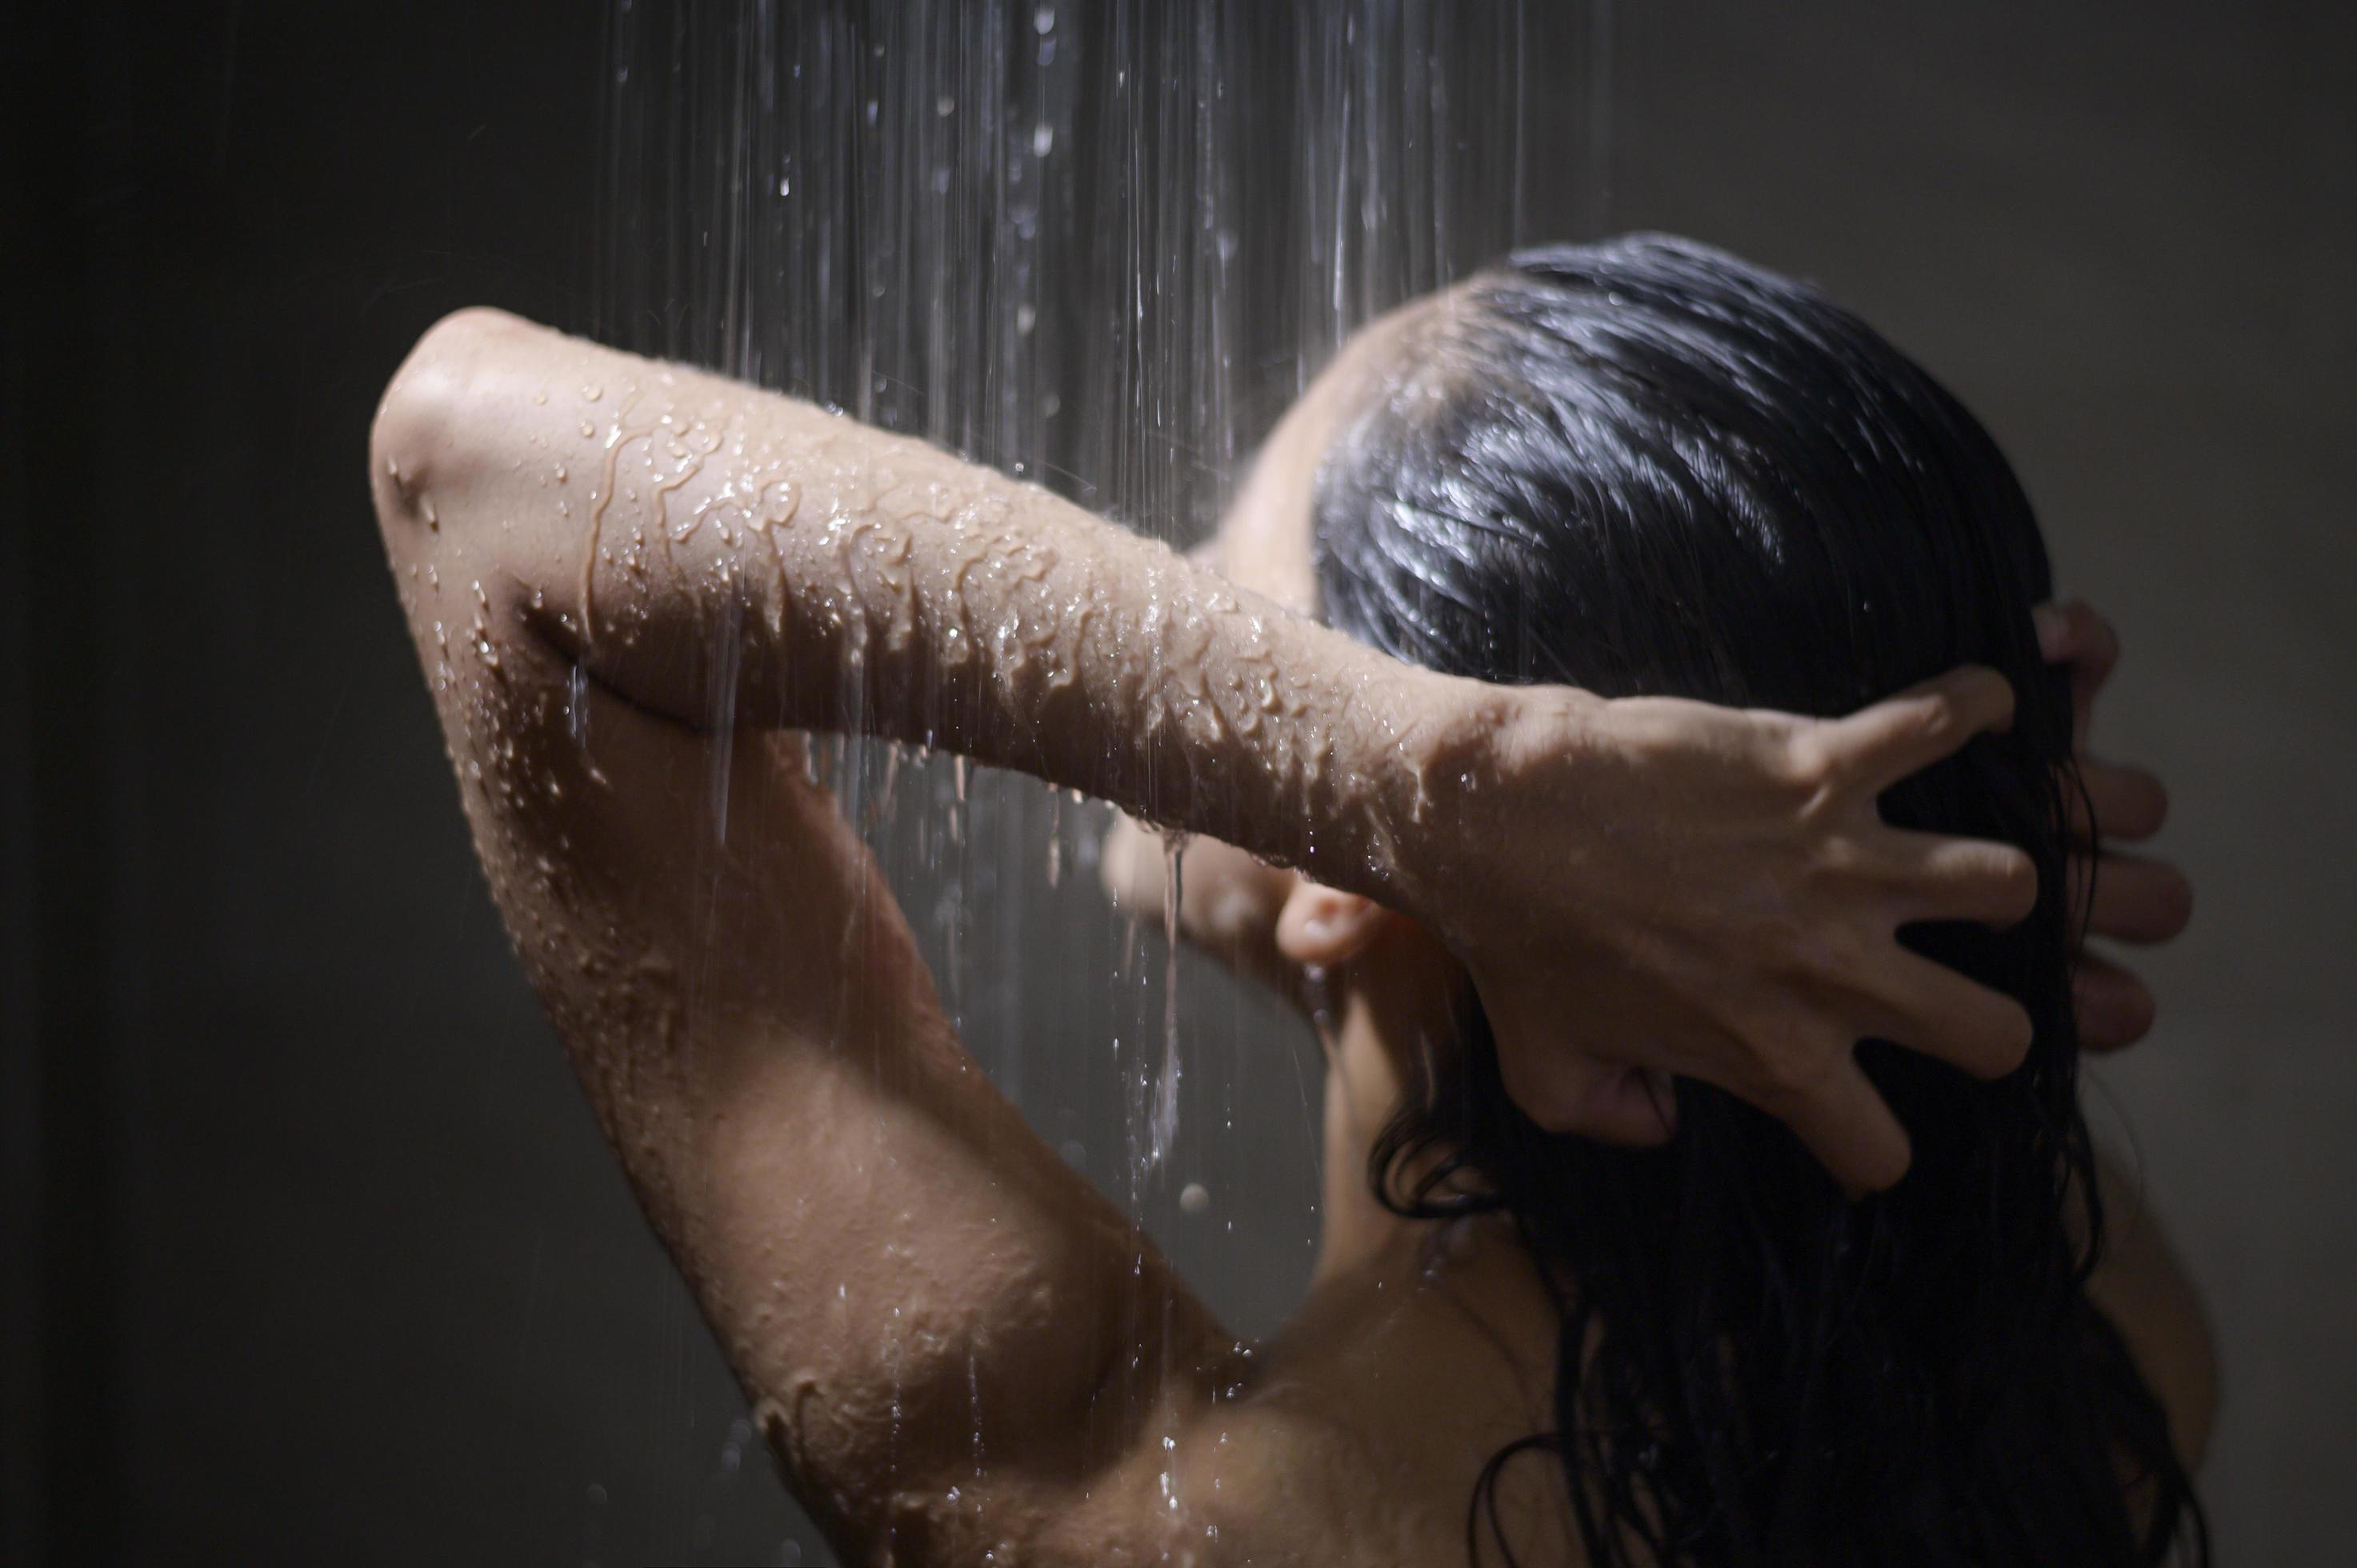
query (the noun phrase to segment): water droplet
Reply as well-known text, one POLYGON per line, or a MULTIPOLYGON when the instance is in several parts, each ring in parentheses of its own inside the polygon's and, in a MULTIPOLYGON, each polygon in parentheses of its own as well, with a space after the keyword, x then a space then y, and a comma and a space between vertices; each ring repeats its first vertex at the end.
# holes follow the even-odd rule
POLYGON ((1188 835, 1174 832, 1165 834, 1164 930, 1167 940, 1165 981, 1164 1054, 1150 1098, 1148 1165, 1157 1168, 1168 1159, 1175 1144, 1178 1114, 1178 1092, 1181 1072, 1178 1034, 1178 965, 1183 863, 1188 835))
POLYGON ((571 737, 577 746, 586 742, 588 726, 588 713, 587 700, 587 672, 584 666, 576 662, 570 669, 567 680, 567 725, 571 737))
POLYGON ((1052 149, 1055 133, 1052 125, 1043 122, 1035 126, 1032 138, 1032 150, 1035 156, 1043 158, 1049 156, 1052 149))

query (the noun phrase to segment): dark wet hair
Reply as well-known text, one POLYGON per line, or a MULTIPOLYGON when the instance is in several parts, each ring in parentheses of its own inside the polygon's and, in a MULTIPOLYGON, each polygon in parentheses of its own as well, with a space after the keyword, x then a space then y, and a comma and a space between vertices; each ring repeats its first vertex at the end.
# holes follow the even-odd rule
POLYGON ((2072 788, 2068 692, 2040 658, 2030 607, 2050 595, 2050 566, 2030 505, 1989 435, 1917 364, 1814 290, 1690 241, 1644 236, 1520 252, 1405 330, 1386 394, 1338 437, 1319 473, 1314 511, 1323 614, 1336 627, 1408 660, 1462 675, 1837 714, 1969 660, 1995 665, 2017 689, 2017 722, 1885 795, 1890 822, 2020 844, 2039 867, 2040 904, 2018 928, 1910 927, 1910 945, 2022 1001, 2037 1026, 2027 1064, 1996 1083, 1874 1041, 1860 1055, 1913 1137, 1913 1170, 1895 1189, 1853 1206, 1781 1125, 1707 1085, 1677 1083, 1677 1133, 1663 1149, 1629 1152, 1543 1132, 1511 1105, 1476 1002, 1448 1067, 1378 1141, 1370 1173, 1386 1204, 1417 1218, 1502 1210, 1538 1262, 1562 1316, 1553 1426, 1494 1457, 1469 1512, 1469 1551, 1495 1539, 1499 1472, 1544 1453, 1560 1462, 1586 1551, 1595 1564, 2130 1564, 2207 1553, 2201 1513, 2158 1403, 2084 1288, 2103 1232, 2069 992, 2063 791, 2072 788), (1413 1185, 1402 1174, 1434 1151, 1446 1156, 1413 1185))

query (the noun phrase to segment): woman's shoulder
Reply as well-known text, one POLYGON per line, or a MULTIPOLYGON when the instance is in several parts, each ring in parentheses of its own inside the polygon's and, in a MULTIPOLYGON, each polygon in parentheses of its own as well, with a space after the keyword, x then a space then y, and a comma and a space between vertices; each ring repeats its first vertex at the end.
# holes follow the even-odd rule
POLYGON ((2097 1164, 2104 1219, 2104 1251, 2088 1282, 2089 1296, 2120 1333, 2137 1368, 2167 1414, 2173 1443, 2189 1475, 2197 1472, 2204 1458, 2216 1413, 2219 1393, 2215 1349, 2207 1313, 2136 1178, 2105 1155, 2097 1164))

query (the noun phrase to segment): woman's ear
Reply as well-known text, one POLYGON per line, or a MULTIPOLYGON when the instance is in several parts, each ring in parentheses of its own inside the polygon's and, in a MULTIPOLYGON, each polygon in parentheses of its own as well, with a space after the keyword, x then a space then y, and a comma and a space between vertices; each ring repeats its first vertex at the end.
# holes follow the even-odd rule
POLYGON ((1276 924, 1276 944, 1286 958, 1296 963, 1331 970, 1359 956, 1390 923, 1405 918, 1363 897, 1299 880, 1287 897, 1276 924))

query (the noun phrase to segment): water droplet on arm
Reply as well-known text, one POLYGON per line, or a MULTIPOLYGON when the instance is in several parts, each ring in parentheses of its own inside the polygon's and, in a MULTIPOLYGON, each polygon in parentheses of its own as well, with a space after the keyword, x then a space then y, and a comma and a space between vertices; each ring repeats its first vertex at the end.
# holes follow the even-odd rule
POLYGON ((586 744, 588 730, 587 678, 586 668, 577 662, 571 666, 567 678, 567 702, 566 710, 568 733, 576 746, 586 744))

